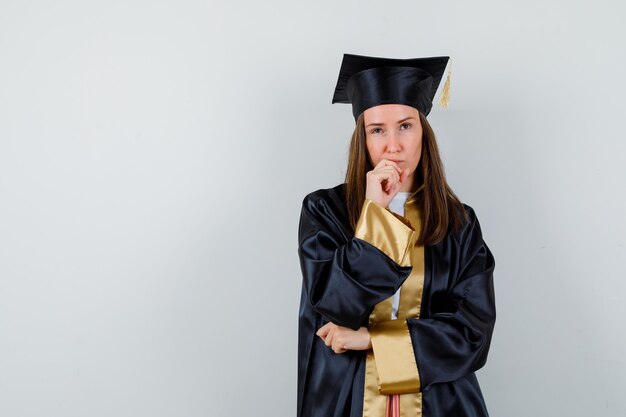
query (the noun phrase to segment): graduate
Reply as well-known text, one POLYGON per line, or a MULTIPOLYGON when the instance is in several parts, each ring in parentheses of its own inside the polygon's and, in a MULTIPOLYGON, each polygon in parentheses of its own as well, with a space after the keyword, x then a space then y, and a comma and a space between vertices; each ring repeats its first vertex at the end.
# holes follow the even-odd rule
MULTIPOLYGON (((495 322, 495 306, 493 282, 494 258, 483 238, 478 218, 472 207, 460 201, 447 183, 435 136, 427 118, 449 60, 445 56, 411 59, 393 59, 344 54, 332 103, 351 103, 356 124, 350 146, 345 181, 332 188, 314 190, 303 199, 298 232, 298 251, 303 279, 299 312, 297 417, 488 417, 488 412, 475 374, 486 362, 495 322)), ((443 105, 448 104, 449 72, 441 98, 443 105)))

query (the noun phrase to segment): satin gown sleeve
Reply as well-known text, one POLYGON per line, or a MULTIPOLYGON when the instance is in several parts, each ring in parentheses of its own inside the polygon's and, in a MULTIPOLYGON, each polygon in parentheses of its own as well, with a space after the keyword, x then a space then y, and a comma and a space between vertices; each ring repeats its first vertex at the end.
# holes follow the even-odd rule
POLYGON ((437 296, 437 300, 421 318, 406 318, 420 377, 421 391, 435 383, 454 381, 481 368, 486 362, 496 317, 493 282, 494 258, 483 239, 479 222, 472 208, 468 208, 469 222, 460 234, 457 244, 448 246, 445 250, 449 252, 448 259, 432 256, 430 263, 434 276, 443 276, 442 271, 448 271, 449 286, 437 296))
POLYGON ((314 195, 309 195, 304 198, 301 212, 298 237, 299 243, 298 251, 303 278, 303 291, 314 310, 333 323, 356 330, 368 324, 369 315, 377 303, 392 296, 398 289, 411 272, 408 250, 414 229, 400 217, 370 200, 365 200, 358 223, 352 236, 347 231, 347 219, 339 215, 325 200, 314 195))

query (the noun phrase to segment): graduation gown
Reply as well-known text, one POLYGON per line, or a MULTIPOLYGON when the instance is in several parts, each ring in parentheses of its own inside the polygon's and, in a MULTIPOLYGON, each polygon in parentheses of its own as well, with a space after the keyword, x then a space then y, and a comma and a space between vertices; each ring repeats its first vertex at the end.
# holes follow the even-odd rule
POLYGON ((449 233, 437 245, 415 246, 420 226, 416 208, 405 204, 405 218, 366 199, 354 231, 349 222, 345 205, 345 183, 332 188, 315 190, 303 199, 298 232, 298 251, 303 277, 299 313, 298 352, 297 417, 384 417, 384 401, 388 394, 401 394, 401 416, 448 417, 489 416, 475 373, 485 364, 495 322, 495 305, 493 283, 494 257, 484 241, 476 214, 470 206, 463 204, 469 219, 457 233, 449 233), (356 330, 365 325, 370 330, 373 348, 367 351, 349 350, 338 355, 314 333, 328 321, 356 330), (392 296, 401 287, 400 313, 397 320, 387 320, 392 296))

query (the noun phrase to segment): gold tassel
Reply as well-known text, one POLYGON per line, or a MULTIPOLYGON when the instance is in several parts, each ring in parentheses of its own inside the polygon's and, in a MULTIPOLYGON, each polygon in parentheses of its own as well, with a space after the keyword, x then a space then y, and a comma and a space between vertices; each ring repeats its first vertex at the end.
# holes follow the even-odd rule
POLYGON ((445 82, 440 99, 440 103, 441 107, 447 108, 449 104, 450 84, 450 79, 451 69, 449 68, 446 81, 445 82))

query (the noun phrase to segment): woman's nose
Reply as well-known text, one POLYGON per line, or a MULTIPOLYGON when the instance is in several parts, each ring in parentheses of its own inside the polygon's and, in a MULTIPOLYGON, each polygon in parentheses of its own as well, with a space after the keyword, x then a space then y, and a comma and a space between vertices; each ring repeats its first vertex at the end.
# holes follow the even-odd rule
POLYGON ((387 144, 388 150, 391 151, 396 151, 400 150, 400 144, 398 135, 394 132, 391 132, 389 136, 389 140, 387 144))

